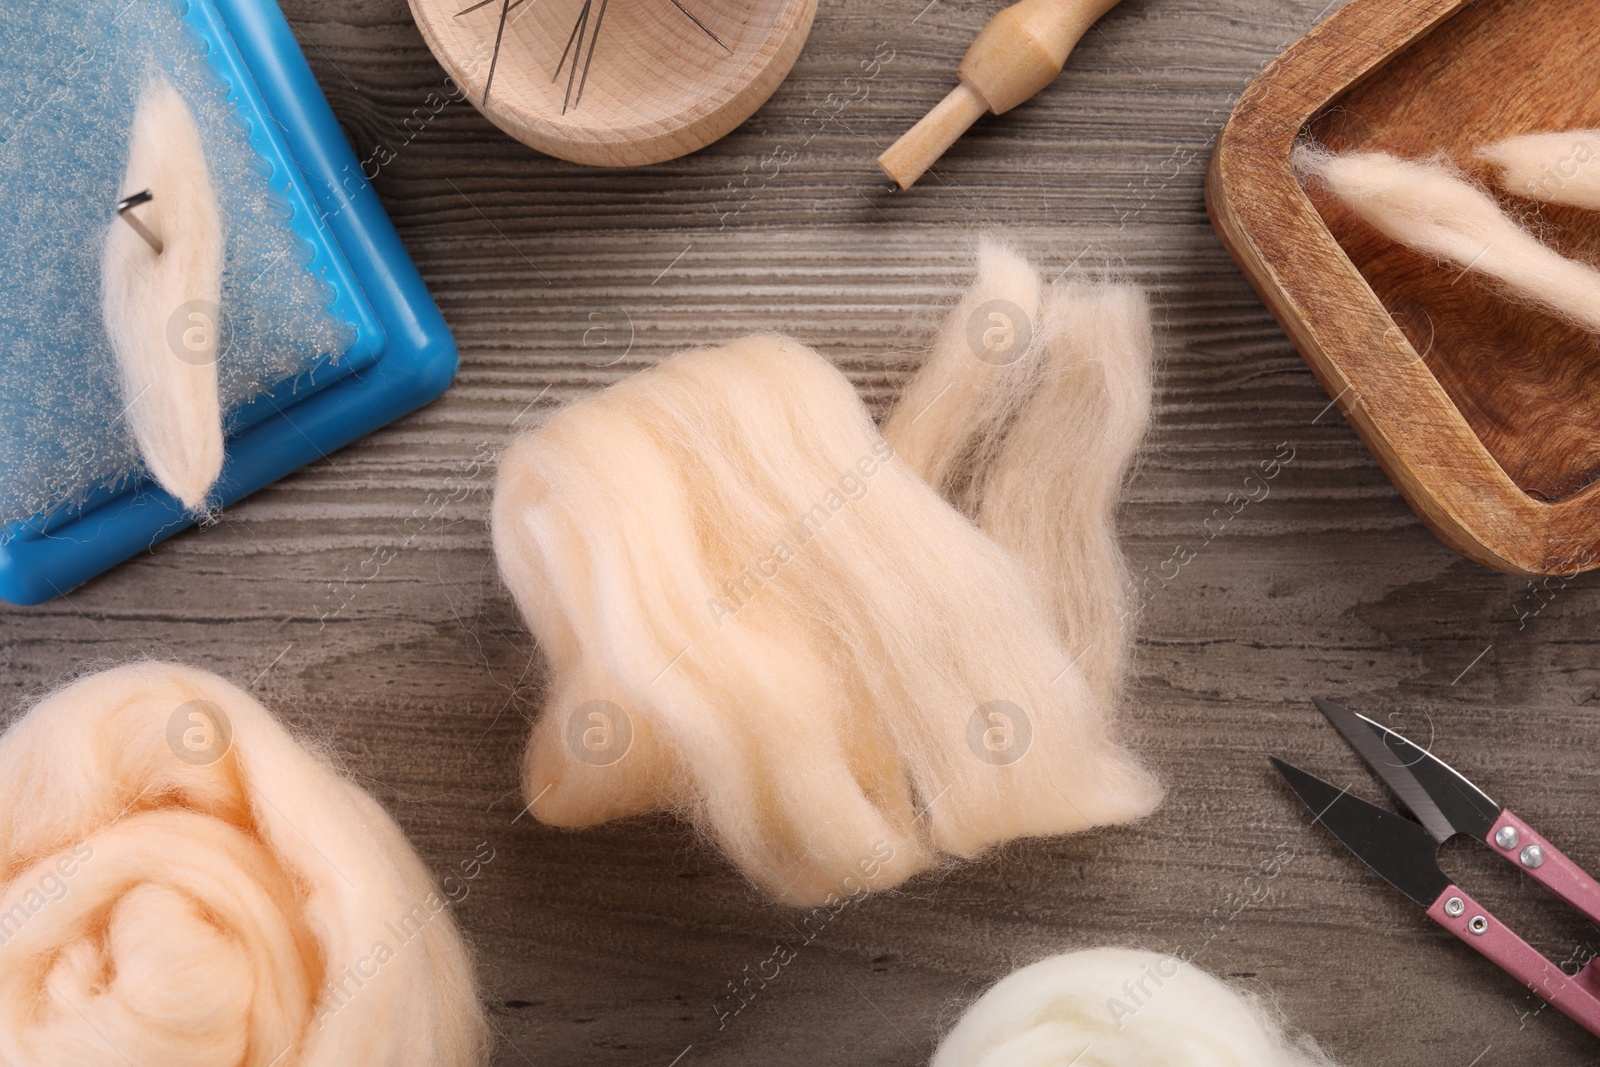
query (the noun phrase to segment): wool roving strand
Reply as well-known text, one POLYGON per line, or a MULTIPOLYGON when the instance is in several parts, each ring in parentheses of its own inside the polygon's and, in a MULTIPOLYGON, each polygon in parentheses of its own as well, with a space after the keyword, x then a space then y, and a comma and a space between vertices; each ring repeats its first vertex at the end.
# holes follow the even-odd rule
POLYGON ((1170 955, 1119 948, 1097 948, 1055 956, 1016 971, 989 989, 965 1014, 938 1047, 930 1067, 1333 1067, 1333 1062, 1307 1038, 1289 1038, 1281 1024, 1259 1001, 1243 996, 1197 966, 1170 955))
POLYGON ((969 517, 976 517, 983 489, 983 474, 995 461, 1007 430, 1041 378, 1045 350, 1036 337, 1044 293, 1038 274, 1024 258, 1003 242, 987 237, 979 243, 976 279, 944 322, 932 348, 885 421, 883 434, 904 462, 969 517))
POLYGON ((371 797, 303 747, 249 694, 204 671, 166 663, 139 662, 83 678, 41 701, 0 736, 0 1063, 19 1066, 160 1064, 164 1067, 466 1067, 484 1062, 486 1045, 470 960, 443 900, 397 825, 371 797))
POLYGON ((979 247, 977 279, 948 318, 926 360, 885 422, 884 435, 902 458, 1027 567, 1035 577, 1059 633, 1102 701, 1115 701, 1133 634, 1126 615, 1127 573, 1114 525, 1123 484, 1150 422, 1154 344, 1148 299, 1140 288, 1069 274, 1047 286, 1024 258, 1001 243, 986 239, 979 247))
POLYGON ((1478 156, 1496 165, 1502 187, 1514 194, 1551 203, 1572 205, 1590 210, 1600 210, 1600 129, 1531 134, 1511 138, 1479 150, 1478 156))
POLYGON ((699 827, 760 887, 789 904, 808 905, 898 883, 946 855, 966 857, 1015 837, 1067 832, 1140 817, 1159 799, 1156 784, 1112 738, 1107 711, 1061 644, 1025 570, 893 455, 846 378, 817 354, 787 337, 764 336, 682 354, 559 411, 502 457, 493 506, 493 540, 501 571, 552 667, 553 681, 528 749, 524 785, 535 817, 572 828, 657 809, 677 810, 699 827))
POLYGON ((149 191, 153 199, 130 209, 139 224, 159 242, 159 250, 125 220, 112 217, 102 258, 102 307, 105 328, 120 371, 126 418, 149 474, 191 512, 201 511, 225 459, 217 370, 224 243, 222 224, 195 117, 177 90, 162 75, 152 73, 143 88, 133 120, 123 195, 149 191))
POLYGON ((1363 220, 1388 237, 1449 264, 1497 279, 1515 298, 1542 306, 1587 329, 1600 331, 1600 271, 1555 252, 1505 213, 1496 201, 1444 161, 1410 161, 1374 151, 1337 155, 1304 143, 1294 151, 1293 164, 1303 180, 1319 182, 1363 220))

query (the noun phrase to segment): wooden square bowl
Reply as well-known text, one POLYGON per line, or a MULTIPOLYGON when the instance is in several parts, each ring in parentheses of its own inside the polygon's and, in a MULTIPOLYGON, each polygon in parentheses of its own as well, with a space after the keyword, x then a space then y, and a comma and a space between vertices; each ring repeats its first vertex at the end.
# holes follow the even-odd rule
MULTIPOLYGON (((1323 385, 1418 515, 1449 546, 1486 566, 1523 574, 1571 574, 1600 564, 1600 339, 1541 310, 1516 303, 1483 278, 1400 247, 1360 221, 1324 192, 1302 187, 1289 161, 1296 140, 1309 136, 1336 152, 1370 148, 1413 159, 1443 155, 1487 185, 1488 170, 1474 158, 1477 149, 1518 134, 1600 127, 1600 81, 1592 76, 1600 31, 1593 0, 1354 0, 1285 52, 1249 85, 1221 133, 1207 176, 1206 203, 1219 236, 1323 385)), ((1600 263, 1600 214, 1497 195, 1564 255, 1600 263)))

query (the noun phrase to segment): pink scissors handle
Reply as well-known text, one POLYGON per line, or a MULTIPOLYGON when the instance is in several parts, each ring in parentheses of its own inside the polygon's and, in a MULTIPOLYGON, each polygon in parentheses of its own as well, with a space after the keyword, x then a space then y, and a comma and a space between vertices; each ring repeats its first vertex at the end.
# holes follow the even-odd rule
POLYGON ((1554 892, 1593 922, 1600 923, 1600 884, 1508 809, 1504 809, 1484 840, 1489 846, 1554 892))
POLYGON ((1600 990, 1591 984, 1595 977, 1592 968, 1586 968, 1576 977, 1568 975, 1499 921, 1457 886, 1450 884, 1428 909, 1428 915, 1503 970, 1525 984, 1529 989, 1594 1035, 1600 1036, 1600 990))

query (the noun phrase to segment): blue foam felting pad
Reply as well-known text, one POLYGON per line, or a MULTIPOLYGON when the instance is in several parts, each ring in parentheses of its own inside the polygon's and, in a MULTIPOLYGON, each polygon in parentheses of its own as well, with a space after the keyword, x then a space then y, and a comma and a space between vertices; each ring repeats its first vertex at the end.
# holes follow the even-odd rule
POLYGON ((211 500, 223 507, 438 397, 455 375, 454 341, 373 192, 274 0, 77 0, 60 7, 26 4, 0 15, 1 78, 12 112, 0 111, 0 189, 20 192, 0 205, 0 239, 13 246, 7 258, 29 266, 0 281, 0 337, 9 361, 0 378, 0 599, 35 604, 59 595, 193 523, 179 503, 142 475, 131 436, 116 414, 121 402, 116 372, 98 315, 98 249, 113 218, 123 155, 72 149, 84 128, 129 127, 139 84, 152 65, 172 79, 196 112, 229 234, 222 297, 231 344, 218 360, 219 390, 226 414, 227 458, 211 500), (43 52, 71 45, 66 59, 23 66, 7 55, 19 33, 43 52), (62 204, 54 220, 20 212, 18 203, 62 204), (101 89, 85 97, 72 82, 84 75, 101 89))

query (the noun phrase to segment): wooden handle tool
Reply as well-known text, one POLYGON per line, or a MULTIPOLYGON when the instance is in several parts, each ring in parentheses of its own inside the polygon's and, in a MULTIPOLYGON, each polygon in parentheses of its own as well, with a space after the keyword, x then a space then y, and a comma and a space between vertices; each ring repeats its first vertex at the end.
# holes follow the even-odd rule
POLYGON ((1022 0, 1000 11, 977 36, 958 68, 959 85, 876 160, 879 167, 903 189, 908 189, 985 112, 1004 113, 1041 91, 1060 73, 1070 52, 1095 21, 1117 4, 1120 0, 1022 0))

